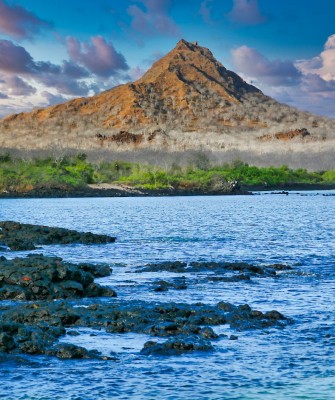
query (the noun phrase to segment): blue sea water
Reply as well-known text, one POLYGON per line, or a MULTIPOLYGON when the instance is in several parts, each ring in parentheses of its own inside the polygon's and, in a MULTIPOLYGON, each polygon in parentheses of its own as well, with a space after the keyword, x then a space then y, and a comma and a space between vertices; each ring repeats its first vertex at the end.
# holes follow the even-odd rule
MULTIPOLYGON (((140 355, 140 350, 149 337, 137 334, 110 334, 85 328, 80 331, 81 335, 61 339, 92 349, 98 349, 104 354, 116 353, 119 361, 77 360, 61 361, 52 357, 40 356, 10 357, 0 363, 0 398, 5 400, 20 399, 38 400, 53 399, 71 400, 116 399, 310 399, 335 399, 335 249, 334 226, 335 197, 325 193, 306 192, 276 195, 139 198, 32 199, 0 199, 0 219, 68 228, 117 236, 116 243, 98 246, 47 246, 34 252, 60 256, 71 262, 109 263, 113 268, 113 275, 100 279, 99 283, 113 287, 118 293, 117 301, 137 300, 167 302, 201 302, 209 304, 226 301, 237 305, 247 303, 253 308, 263 311, 275 309, 294 320, 294 324, 281 329, 276 328, 238 332, 226 326, 213 328, 218 332, 237 335, 239 340, 231 341, 222 339, 214 343, 215 351, 211 353, 200 353, 171 357, 149 357, 140 355), (279 263, 291 265, 293 270, 282 273, 279 278, 253 278, 251 282, 207 282, 205 275, 186 274, 188 289, 183 291, 153 292, 150 283, 158 278, 168 279, 178 275, 170 273, 133 273, 136 267, 152 261, 245 261, 260 265, 279 263)), ((5 255, 11 257, 28 254, 18 252, 5 255)))

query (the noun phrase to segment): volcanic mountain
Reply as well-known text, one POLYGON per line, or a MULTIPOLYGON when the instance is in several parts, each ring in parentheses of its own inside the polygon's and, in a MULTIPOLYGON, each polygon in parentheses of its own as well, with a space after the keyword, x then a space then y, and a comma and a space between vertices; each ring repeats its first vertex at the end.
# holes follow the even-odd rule
POLYGON ((235 73, 226 69, 213 55, 208 49, 181 39, 174 49, 158 61, 136 82, 121 85, 89 98, 78 98, 62 104, 6 117, 0 121, 0 144, 2 148, 40 149, 57 148, 82 150, 103 149, 110 151, 120 151, 136 149, 175 151, 195 150, 199 151, 222 152, 235 149, 242 151, 263 148, 265 152, 274 151, 281 152, 288 148, 314 148, 316 142, 320 143, 319 150, 326 144, 334 149, 335 131, 335 121, 303 112, 279 103, 263 94, 259 89, 247 83, 235 73))

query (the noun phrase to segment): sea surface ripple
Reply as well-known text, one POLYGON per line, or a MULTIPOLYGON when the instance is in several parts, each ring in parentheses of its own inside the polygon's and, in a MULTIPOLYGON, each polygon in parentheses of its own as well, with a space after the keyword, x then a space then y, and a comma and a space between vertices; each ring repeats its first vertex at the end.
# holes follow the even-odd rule
MULTIPOLYGON (((173 357, 148 357, 138 354, 148 336, 136 334, 115 335, 83 328, 80 336, 72 337, 70 342, 92 349, 98 349, 104 354, 116 353, 120 361, 76 360, 61 361, 47 356, 13 356, 0 359, 0 398, 7 400, 33 400, 60 399, 64 400, 123 399, 277 399, 334 399, 335 387, 335 303, 335 253, 334 222, 335 200, 334 192, 320 193, 309 192, 302 194, 276 195, 137 198, 34 199, 0 199, 0 219, 68 228, 117 236, 116 243, 98 246, 47 246, 34 252, 55 255, 72 262, 108 263, 114 268, 111 277, 99 279, 100 283, 113 287, 118 293, 118 301, 134 300, 215 304, 220 301, 227 301, 237 305, 247 303, 253 308, 263 311, 275 309, 294 320, 294 324, 281 329, 276 328, 238 332, 226 326, 214 328, 217 332, 237 335, 239 340, 214 342, 214 353, 199 353, 173 357), (284 273, 278 278, 253 278, 251 282, 208 282, 205 275, 185 274, 189 289, 182 291, 154 292, 149 285, 158 278, 169 279, 178 275, 170 272, 136 274, 134 269, 148 262, 177 261, 242 261, 262 265, 280 263, 291 265, 294 269, 284 273)), ((28 252, 6 253, 6 257, 23 256, 28 252)), ((97 300, 87 300, 88 304, 97 300)))

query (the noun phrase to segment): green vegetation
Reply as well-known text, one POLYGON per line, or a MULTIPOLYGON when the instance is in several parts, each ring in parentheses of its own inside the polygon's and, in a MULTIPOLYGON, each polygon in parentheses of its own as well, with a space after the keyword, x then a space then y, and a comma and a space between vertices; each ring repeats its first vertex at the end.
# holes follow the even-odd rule
POLYGON ((203 163, 181 167, 175 164, 168 168, 119 161, 95 163, 88 162, 84 153, 73 157, 65 157, 57 159, 15 159, 7 155, 0 156, 0 191, 15 191, 19 192, 42 188, 59 188, 63 189, 80 188, 91 183, 120 183, 151 190, 173 188, 183 190, 223 190, 227 182, 236 180, 242 185, 277 187, 292 184, 335 184, 335 170, 323 172, 309 172, 304 169, 292 170, 286 166, 278 167, 266 167, 262 168, 249 165, 239 161, 229 165, 213 166, 203 163))
POLYGON ((70 158, 64 158, 60 160, 53 160, 49 158, 45 159, 34 159, 30 160, 18 159, 12 159, 9 155, 0 156, 0 190, 8 190, 23 191, 41 187, 79 187, 94 182, 93 176, 94 172, 93 166, 86 162, 86 158, 83 154, 70 158))

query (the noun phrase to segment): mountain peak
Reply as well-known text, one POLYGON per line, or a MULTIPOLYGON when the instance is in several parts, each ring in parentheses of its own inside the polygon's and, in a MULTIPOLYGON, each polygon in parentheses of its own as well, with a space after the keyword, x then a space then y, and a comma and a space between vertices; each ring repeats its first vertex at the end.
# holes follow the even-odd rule
MULTIPOLYGON (((182 129, 201 130, 211 119, 213 126, 220 127, 225 123, 220 115, 231 106, 240 104, 245 96, 250 93, 263 94, 256 88, 248 84, 235 73, 226 69, 214 56, 209 49, 201 46, 196 42, 191 42, 181 39, 171 51, 157 61, 153 65, 141 78, 135 82, 118 86, 95 96, 84 99, 75 99, 63 104, 7 117, 0 126, 0 131, 6 132, 14 126, 31 126, 32 135, 39 130, 48 131, 46 127, 53 124, 61 126, 75 138, 75 132, 81 132, 83 126, 101 137, 108 136, 109 132, 115 132, 158 128, 165 127, 182 129)), ((7 139, 3 143, 7 146, 7 139)))
POLYGON ((175 48, 175 50, 178 49, 188 49, 194 51, 201 46, 198 46, 198 42, 189 42, 184 39, 180 39, 175 48))
POLYGON ((199 46, 197 42, 189 42, 182 38, 177 44, 176 47, 155 63, 135 84, 144 85, 156 85, 161 88, 161 92, 166 90, 170 93, 175 88, 176 96, 180 98, 191 92, 195 95, 201 91, 210 91, 215 93, 222 98, 233 103, 237 103, 246 93, 262 93, 258 89, 253 86, 248 84, 235 73, 226 69, 214 56, 210 50, 204 47, 199 46))

